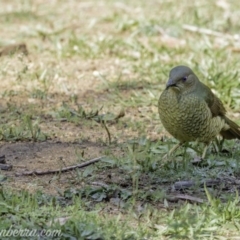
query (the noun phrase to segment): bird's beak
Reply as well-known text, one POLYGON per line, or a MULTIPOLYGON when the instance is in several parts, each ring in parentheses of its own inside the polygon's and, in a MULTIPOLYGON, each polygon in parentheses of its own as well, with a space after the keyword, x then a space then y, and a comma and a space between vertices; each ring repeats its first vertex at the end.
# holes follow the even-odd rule
POLYGON ((167 82, 166 87, 167 88, 174 86, 176 86, 176 83, 171 79, 170 78, 167 82))

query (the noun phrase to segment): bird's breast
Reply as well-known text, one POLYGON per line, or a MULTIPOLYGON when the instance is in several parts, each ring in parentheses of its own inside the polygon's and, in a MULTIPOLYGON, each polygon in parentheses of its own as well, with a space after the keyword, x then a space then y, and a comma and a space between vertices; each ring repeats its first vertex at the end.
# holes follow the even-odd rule
POLYGON ((222 127, 221 125, 221 121, 216 118, 217 122, 213 122, 212 114, 205 101, 204 101, 197 96, 193 94, 179 94, 175 91, 170 88, 165 90, 164 90, 159 99, 158 106, 159 113, 161 121, 164 126, 169 133, 182 142, 199 140, 200 141, 206 142, 205 140, 209 138, 214 138, 219 132, 222 127))

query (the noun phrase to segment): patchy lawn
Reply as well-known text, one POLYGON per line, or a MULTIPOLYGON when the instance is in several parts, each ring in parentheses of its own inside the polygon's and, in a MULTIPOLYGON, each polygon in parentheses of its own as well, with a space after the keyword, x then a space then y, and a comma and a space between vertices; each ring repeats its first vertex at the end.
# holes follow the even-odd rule
MULTIPOLYGON (((240 41, 239 1, 186 1, 142 0, 118 1, 110 0, 94 1, 28 0, 24 1, 2 0, 0 4, 0 80, 1 84, 0 157, 1 164, 9 169, 0 171, 0 217, 0 237, 7 230, 36 230, 36 234, 28 235, 31 239, 35 237, 65 239, 240 239, 239 229, 240 211, 238 192, 240 188, 240 144, 238 140, 225 141, 223 152, 215 153, 213 147, 209 148, 206 160, 198 165, 191 162, 203 147, 194 143, 188 148, 180 148, 175 155, 166 160, 162 159, 164 155, 176 142, 164 129, 158 117, 157 102, 167 80, 170 69, 177 65, 188 65, 220 97, 228 111, 228 116, 240 124, 240 89, 239 68, 240 41), (101 156, 98 162, 65 172, 65 168, 78 165, 101 156), (56 230, 60 230, 60 235, 50 235, 56 230), (53 175, 48 171, 57 171, 53 175)), ((15 239, 26 239, 26 235, 17 234, 15 239)), ((12 235, 4 235, 13 240, 12 235)))

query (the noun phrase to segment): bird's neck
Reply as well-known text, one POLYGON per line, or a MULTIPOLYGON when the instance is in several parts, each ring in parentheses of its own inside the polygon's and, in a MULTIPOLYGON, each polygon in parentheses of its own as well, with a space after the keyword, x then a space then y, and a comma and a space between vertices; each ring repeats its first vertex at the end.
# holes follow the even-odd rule
POLYGON ((184 91, 180 91, 182 90, 178 88, 173 88, 172 86, 169 90, 171 93, 177 96, 183 96, 188 95, 193 92, 196 90, 193 88, 184 89, 184 91))

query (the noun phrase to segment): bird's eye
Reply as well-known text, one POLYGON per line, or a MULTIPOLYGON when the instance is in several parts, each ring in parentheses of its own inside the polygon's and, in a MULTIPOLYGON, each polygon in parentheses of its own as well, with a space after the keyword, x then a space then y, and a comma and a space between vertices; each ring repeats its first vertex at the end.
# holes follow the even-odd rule
POLYGON ((186 76, 182 78, 182 80, 184 83, 187 79, 187 76, 186 76))

